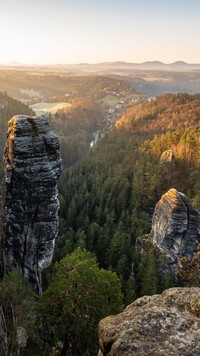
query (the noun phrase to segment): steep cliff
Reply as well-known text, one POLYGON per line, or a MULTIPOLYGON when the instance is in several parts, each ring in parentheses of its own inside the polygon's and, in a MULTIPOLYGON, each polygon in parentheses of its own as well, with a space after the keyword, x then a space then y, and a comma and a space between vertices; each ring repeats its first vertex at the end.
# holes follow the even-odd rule
POLYGON ((15 266, 19 267, 22 273, 34 286, 37 292, 41 293, 41 271, 49 265, 52 258, 54 246, 54 241, 58 232, 58 211, 59 203, 57 197, 57 182, 62 170, 62 163, 59 150, 59 142, 57 137, 51 130, 47 118, 43 117, 14 116, 9 122, 6 146, 4 152, 4 168, 3 201, 4 223, 3 229, 4 261, 6 270, 11 271, 15 266))
POLYGON ((146 355, 153 356, 169 355, 176 356, 187 356, 191 355, 196 356, 200 354, 200 337, 199 333, 200 327, 200 288, 173 288, 164 291, 161 295, 147 296, 140 298, 130 305, 121 313, 115 316, 109 316, 99 322, 99 335, 100 347, 99 356, 131 356, 135 355, 140 356, 146 355))
POLYGON ((175 189, 170 189, 167 193, 162 196, 160 200, 156 205, 152 221, 153 245, 159 249, 162 252, 166 254, 166 263, 170 268, 173 273, 177 265, 178 258, 183 256, 192 257, 194 252, 196 251, 197 243, 200 242, 200 236, 198 230, 198 226, 200 219, 199 213, 191 204, 185 195, 175 189))

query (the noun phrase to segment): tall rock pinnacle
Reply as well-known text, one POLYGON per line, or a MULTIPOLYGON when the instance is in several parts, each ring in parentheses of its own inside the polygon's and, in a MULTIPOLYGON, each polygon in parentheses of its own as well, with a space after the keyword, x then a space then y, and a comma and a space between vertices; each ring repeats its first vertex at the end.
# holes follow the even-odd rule
POLYGON ((58 213, 59 203, 57 197, 57 182, 62 170, 62 163, 59 150, 59 142, 57 137, 51 130, 49 124, 48 119, 43 116, 39 117, 30 117, 29 116, 14 116, 9 122, 7 138, 4 154, 4 176, 3 199, 4 221, 4 261, 6 270, 10 271, 17 266, 25 277, 32 283, 36 291, 41 293, 42 289, 41 282, 41 271, 51 263, 54 247, 54 241, 58 232, 58 213))
POLYGON ((177 264, 178 258, 183 256, 191 258, 196 250, 197 244, 200 243, 200 235, 198 231, 198 227, 200 219, 200 214, 191 204, 185 195, 175 189, 171 189, 166 193, 164 194, 156 205, 152 223, 153 241, 153 245, 166 254, 166 261, 172 272, 174 272, 177 264))

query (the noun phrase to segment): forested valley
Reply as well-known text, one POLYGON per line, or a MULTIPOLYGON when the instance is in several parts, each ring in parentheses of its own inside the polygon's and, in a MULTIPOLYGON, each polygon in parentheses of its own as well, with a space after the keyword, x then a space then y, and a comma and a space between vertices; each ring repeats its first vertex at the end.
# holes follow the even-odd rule
MULTIPOLYGON (((124 297, 123 301, 126 306, 139 296, 159 293, 166 288, 184 283, 184 278, 174 279, 170 272, 164 275, 159 272, 163 257, 151 244, 151 221, 155 206, 163 194, 172 187, 185 194, 192 202, 196 208, 200 210, 200 183, 199 179, 200 169, 200 138, 198 109, 200 102, 199 95, 178 94, 174 95, 168 94, 129 109, 116 124, 116 128, 107 134, 89 153, 82 161, 71 168, 63 172, 59 185, 60 213, 60 233, 56 243, 54 261, 58 261, 78 248, 85 249, 95 254, 100 267, 115 272, 120 280, 124 297), (160 158, 162 153, 168 149, 172 150, 175 158, 172 162, 162 162, 160 158), (125 122, 126 116, 131 123, 131 127, 125 122)), ((199 284, 199 277, 191 282, 199 284)), ((191 284, 189 280, 185 284, 191 284)))
MULTIPOLYGON (((192 112, 191 117, 187 113, 189 105, 197 106, 200 97, 183 94, 179 95, 166 95, 148 103, 134 107, 133 111, 138 111, 142 121, 148 122, 154 129, 162 132, 155 135, 151 133, 132 132, 124 125, 117 122, 115 130, 109 133, 83 161, 70 169, 65 171, 61 177, 59 187, 61 208, 60 209, 60 235, 57 240, 54 259, 59 259, 79 246, 95 252, 99 262, 102 267, 116 271, 122 282, 126 303, 130 302, 129 296, 130 292, 138 296, 147 293, 155 293, 166 287, 165 282, 159 277, 157 265, 159 258, 154 250, 150 247, 146 254, 138 257, 138 251, 135 247, 139 238, 151 232, 151 220, 155 205, 163 194, 169 189, 173 187, 187 195, 198 209, 200 208, 200 198, 199 193, 200 187, 199 176, 200 170, 199 163, 200 151, 199 118, 197 112, 192 112), (165 117, 171 109, 170 104, 176 102, 176 109, 179 113, 179 122, 183 129, 177 129, 176 123, 171 125, 171 130, 168 129, 168 122, 165 117), (160 163, 161 153, 169 149, 173 151, 175 158, 173 162, 160 163), (161 117, 152 118, 151 107, 155 106, 161 117), (165 103, 165 109, 160 115, 161 107, 160 102, 165 103), (142 271, 152 274, 151 278, 146 278, 142 271), (187 117, 187 128, 185 128, 185 117, 187 117), (160 130, 160 121, 162 117, 162 130, 160 130), (146 111, 143 115, 143 105, 146 111), (148 106, 150 114, 148 118, 148 106), (151 281, 155 279, 155 285, 151 281)), ((136 123, 140 120, 133 115, 131 120, 136 123)))
MULTIPOLYGON (((200 209, 200 94, 192 95, 182 93, 163 95, 155 99, 128 108, 119 119, 112 130, 106 132, 89 151, 88 134, 92 134, 103 120, 101 110, 87 99, 74 100, 70 109, 59 113, 49 120, 55 132, 61 132, 61 148, 65 168, 59 182, 59 199, 60 203, 59 218, 59 235, 56 241, 53 262, 43 274, 44 292, 42 296, 37 296, 16 270, 4 277, 0 284, 0 303, 7 321, 9 349, 17 356, 17 319, 28 334, 28 344, 19 355, 96 355, 98 350, 97 329, 98 323, 104 316, 117 313, 140 296, 156 294, 171 286, 180 285, 199 285, 199 280, 185 279, 184 273, 175 279, 169 272, 165 274, 160 273, 163 256, 153 247, 151 239, 151 221, 155 206, 163 194, 172 187, 185 194, 199 211, 200 209), (163 162, 160 158, 165 150, 172 150, 174 157, 172 162, 163 162), (78 141, 82 142, 77 152, 75 146, 78 141), (75 118, 74 122, 70 121, 71 112, 75 118), (71 136, 66 139, 69 130, 71 136), (81 110, 83 103, 86 110, 81 110), (70 151, 70 158, 65 154, 70 151)), ((1 145, 7 126, 7 120, 15 114, 34 114, 28 107, 6 96, 5 106, 0 109, 1 145)))

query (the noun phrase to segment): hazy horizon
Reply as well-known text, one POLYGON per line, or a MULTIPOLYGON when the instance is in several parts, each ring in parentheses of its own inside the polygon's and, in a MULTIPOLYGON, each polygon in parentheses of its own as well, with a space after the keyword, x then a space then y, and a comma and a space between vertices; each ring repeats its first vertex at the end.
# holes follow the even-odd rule
POLYGON ((62 62, 58 63, 24 63, 16 61, 5 62, 3 63, 0 62, 0 65, 5 66, 30 66, 79 66, 90 65, 88 66, 96 65, 113 64, 118 63, 127 64, 140 65, 148 63, 154 63, 159 62, 164 65, 169 65, 177 63, 182 63, 188 65, 200 65, 200 61, 195 63, 188 62, 184 61, 181 59, 171 62, 167 63, 156 59, 154 60, 148 60, 148 59, 142 62, 130 62, 118 60, 117 59, 112 61, 96 62, 82 62, 66 63, 62 62))
POLYGON ((29 0, 10 0, 4 1, 0 0, 1 10, 0 34, 1 46, 0 64, 6 64, 12 62, 17 62, 21 64, 38 65, 77 64, 83 63, 96 64, 106 62, 124 61, 130 63, 142 63, 146 61, 160 61, 166 64, 181 61, 193 64, 200 63, 200 46, 199 42, 200 26, 200 4, 198 0, 180 0, 176 1, 168 0, 143 0, 139 2, 134 0, 104 0, 97 2, 90 0, 74 0, 73 2, 64 0, 29 0))

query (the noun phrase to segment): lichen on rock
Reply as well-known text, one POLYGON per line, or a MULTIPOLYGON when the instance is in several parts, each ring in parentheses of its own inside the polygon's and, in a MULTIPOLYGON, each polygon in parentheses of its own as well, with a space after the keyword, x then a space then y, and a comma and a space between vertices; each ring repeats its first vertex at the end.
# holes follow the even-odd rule
POLYGON ((22 273, 34 286, 36 291, 40 293, 42 289, 41 282, 41 271, 51 263, 54 247, 54 242, 58 232, 58 213, 59 203, 57 197, 57 182, 62 170, 62 163, 60 155, 58 138, 51 130, 49 124, 48 119, 43 116, 37 117, 31 117, 18 115, 13 117, 9 122, 7 138, 4 153, 4 171, 3 194, 3 209, 4 221, 3 234, 5 269, 10 272, 14 267, 18 267, 22 273))
POLYGON ((172 288, 164 291, 161 295, 145 296, 137 300, 131 304, 121 313, 115 316, 110 316, 101 320, 99 324, 99 337, 100 347, 99 356, 141 356, 145 355, 152 356, 170 355, 175 356, 186 356, 191 355, 196 356, 200 354, 200 319, 198 314, 200 306, 200 288, 172 288))

